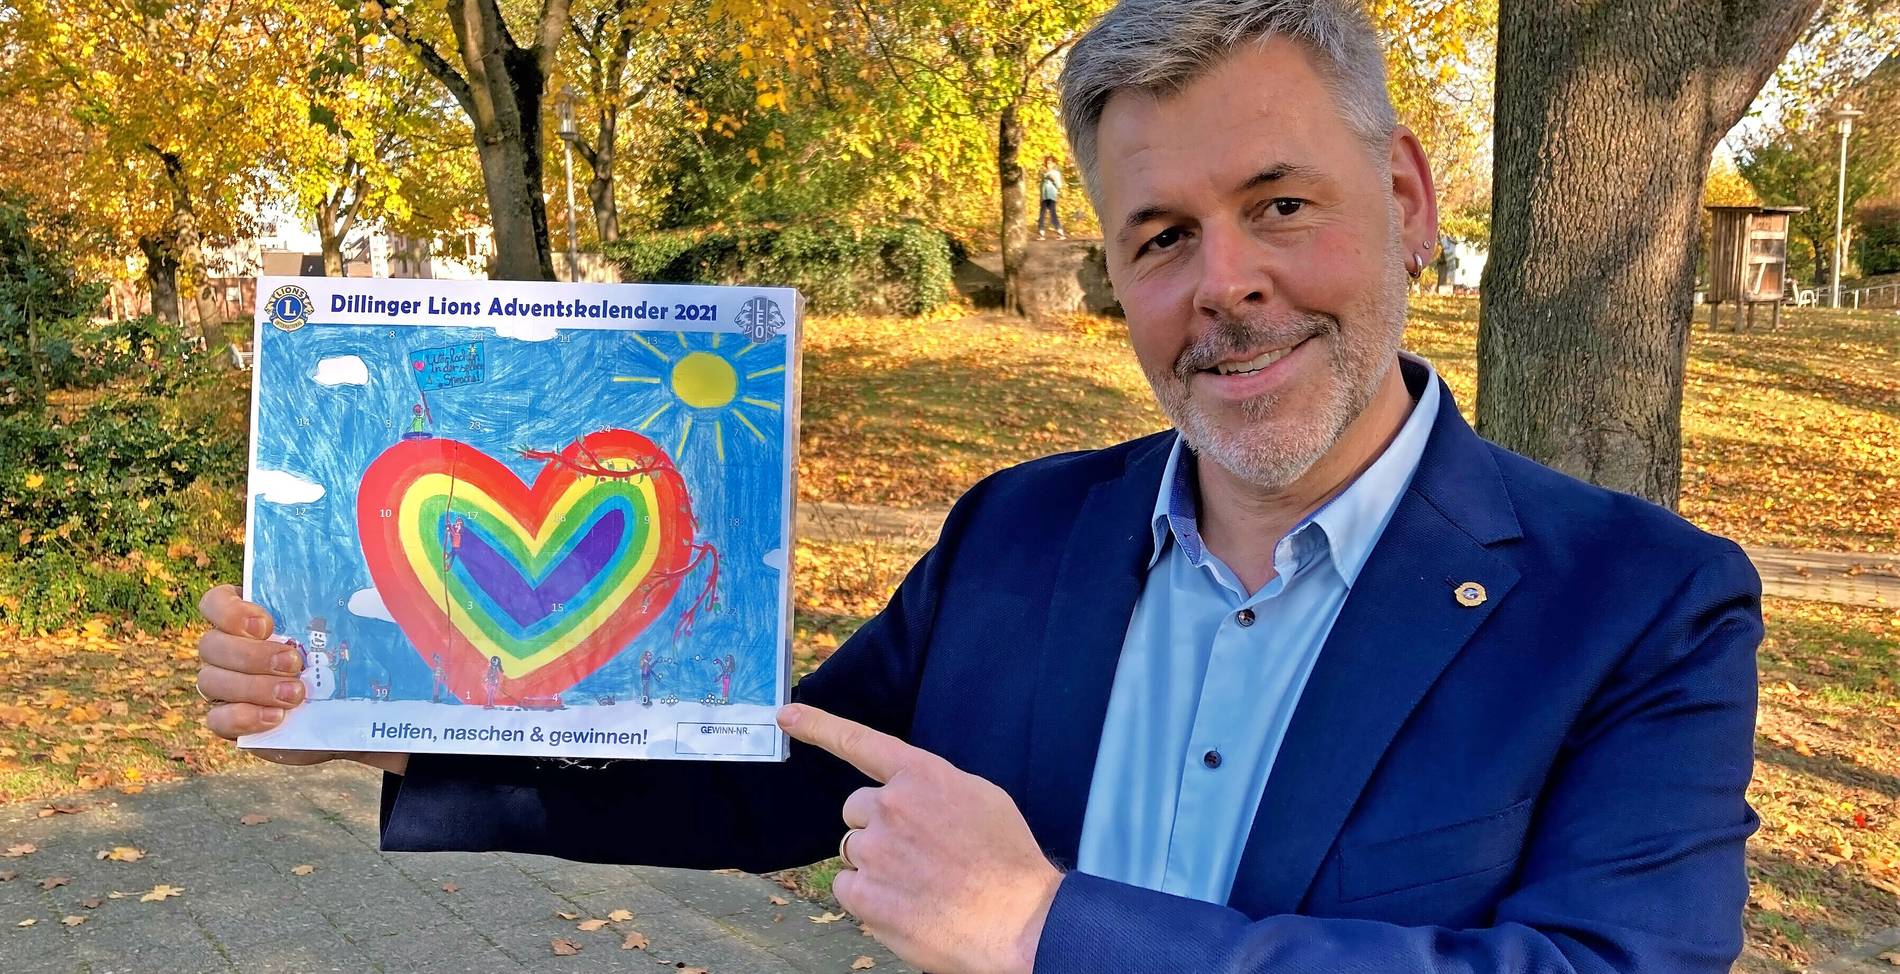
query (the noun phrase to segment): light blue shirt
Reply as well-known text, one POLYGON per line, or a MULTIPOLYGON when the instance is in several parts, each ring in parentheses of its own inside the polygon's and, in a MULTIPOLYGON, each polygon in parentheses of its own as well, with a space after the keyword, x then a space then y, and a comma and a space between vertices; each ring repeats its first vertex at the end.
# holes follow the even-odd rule
POLYGON ((1355 481, 1279 540, 1274 552, 1275 577, 1257 592, 1248 594, 1230 569, 1204 547, 1198 528, 1198 504, 1192 460, 1178 437, 1164 471, 1152 520, 1154 553, 1124 640, 1091 782, 1076 868, 1084 873, 1214 903, 1227 902, 1263 789, 1304 686, 1348 593, 1413 478, 1438 409, 1438 380, 1427 363, 1428 382, 1408 418, 1386 449, 1355 481))

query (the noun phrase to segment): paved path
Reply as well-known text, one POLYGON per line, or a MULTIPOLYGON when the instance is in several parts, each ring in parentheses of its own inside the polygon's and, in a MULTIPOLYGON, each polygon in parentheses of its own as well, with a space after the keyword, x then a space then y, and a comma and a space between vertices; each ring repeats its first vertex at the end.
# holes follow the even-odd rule
POLYGON ((1891 974, 1900 967, 1900 926, 1885 931, 1869 939, 1859 947, 1814 967, 1809 968, 1808 974, 1875 974, 1882 971, 1891 974))
POLYGON ((40 802, 0 806, 0 851, 24 842, 38 847, 31 855, 0 859, 0 874, 17 873, 0 887, 0 969, 10 974, 398 972, 421 974, 484 974, 517 970, 658 972, 679 965, 724 974, 848 974, 859 956, 871 957, 878 972, 910 971, 850 922, 812 923, 825 910, 760 877, 638 867, 601 866, 519 855, 385 854, 376 850, 377 775, 351 763, 313 769, 260 769, 155 786, 140 795, 82 796, 83 813, 39 818, 40 802), (586 933, 557 913, 600 919, 624 908, 634 919, 586 933), (100 860, 97 853, 119 846, 140 848, 146 855, 134 863, 100 860), (138 899, 161 883, 184 889, 182 895, 154 903, 138 899), (577 956, 554 956, 550 944, 563 937, 582 947, 577 956), (649 938, 646 950, 620 949, 631 930, 649 938), (269 816, 268 823, 242 827, 237 819, 252 811, 269 816), (66 884, 42 890, 42 879, 66 877, 66 884), (61 924, 68 915, 86 917, 78 926, 61 924))
MULTIPOLYGON (((1770 596, 1853 605, 1900 607, 1900 554, 1848 553, 1823 552, 1751 546, 1747 551, 1762 577, 1765 593, 1770 596)), ((930 540, 940 527, 943 512, 906 510, 866 505, 831 503, 802 503, 799 508, 799 532, 828 539, 843 540, 858 537, 909 537, 930 540)))

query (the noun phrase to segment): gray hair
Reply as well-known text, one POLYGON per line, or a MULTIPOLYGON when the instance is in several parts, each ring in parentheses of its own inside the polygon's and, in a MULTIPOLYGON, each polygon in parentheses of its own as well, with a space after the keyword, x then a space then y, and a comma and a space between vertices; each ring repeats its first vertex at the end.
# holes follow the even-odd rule
POLYGON ((1105 106, 1117 91, 1132 89, 1167 96, 1186 88, 1246 42, 1260 43, 1277 36, 1298 41, 1312 54, 1347 126, 1382 157, 1397 119, 1387 88, 1381 43, 1361 0, 1122 0, 1080 38, 1069 53, 1060 80, 1062 118, 1090 195, 1099 201, 1097 131, 1105 106))

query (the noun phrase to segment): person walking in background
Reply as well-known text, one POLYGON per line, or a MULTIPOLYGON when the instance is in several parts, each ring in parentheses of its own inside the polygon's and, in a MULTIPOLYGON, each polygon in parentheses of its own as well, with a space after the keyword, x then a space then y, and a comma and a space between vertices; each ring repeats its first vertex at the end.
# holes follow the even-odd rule
POLYGON ((1067 239, 1059 217, 1057 205, 1063 185, 1062 173, 1054 156, 1044 156, 1040 187, 1040 205, 1038 219, 1038 239, 1046 239, 1046 229, 1052 225, 1060 239, 1067 239))

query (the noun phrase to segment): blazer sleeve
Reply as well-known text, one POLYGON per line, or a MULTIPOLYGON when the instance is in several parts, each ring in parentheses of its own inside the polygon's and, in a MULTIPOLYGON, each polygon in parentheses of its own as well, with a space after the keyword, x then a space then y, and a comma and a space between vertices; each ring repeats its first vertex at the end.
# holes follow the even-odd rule
MULTIPOLYGON (((840 807, 851 791, 873 782, 823 750, 793 741, 785 763, 627 760, 580 766, 533 758, 432 754, 412 755, 405 775, 385 775, 381 807, 381 845, 387 851, 514 851, 585 861, 763 872, 816 862, 832 855, 843 832, 840 807)), ((937 543, 908 574, 886 607, 792 690, 792 698, 900 737, 909 736, 923 660, 967 498, 954 508, 937 543)))
POLYGON ((1759 578, 1741 550, 1730 547, 1669 596, 1659 615, 1607 680, 1575 727, 1541 796, 1515 884, 1486 928, 1455 929, 1285 915, 1252 920, 1238 911, 1076 873, 1065 875, 1044 926, 1034 968, 1040 974, 1107 974, 1163 970, 1272 974, 1458 974, 1648 972, 1715 974, 1728 971, 1742 947, 1741 914, 1748 896, 1742 848, 1758 821, 1744 799, 1753 764, 1757 647, 1762 634, 1759 578))

